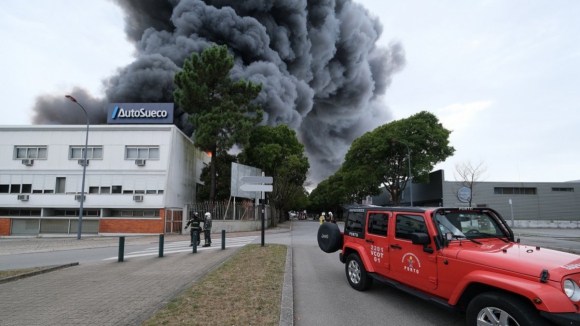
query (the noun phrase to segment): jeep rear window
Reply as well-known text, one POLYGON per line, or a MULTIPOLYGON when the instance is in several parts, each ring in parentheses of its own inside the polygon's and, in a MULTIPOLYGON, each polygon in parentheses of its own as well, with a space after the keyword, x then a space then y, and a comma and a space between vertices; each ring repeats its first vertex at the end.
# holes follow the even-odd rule
POLYGON ((364 231, 365 217, 364 212, 349 212, 345 225, 345 229, 344 234, 347 235, 358 233, 358 237, 364 238, 364 234, 363 229, 364 231))

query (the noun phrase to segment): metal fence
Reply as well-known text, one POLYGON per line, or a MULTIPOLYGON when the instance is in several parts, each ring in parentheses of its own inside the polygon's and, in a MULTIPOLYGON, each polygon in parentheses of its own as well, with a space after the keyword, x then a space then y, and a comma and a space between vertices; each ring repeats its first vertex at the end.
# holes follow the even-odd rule
MULTIPOLYGON (((243 201, 245 202, 233 204, 233 202, 198 202, 186 205, 190 215, 197 211, 201 219, 206 212, 211 212, 213 220, 259 220, 261 217, 261 211, 260 207, 256 207, 253 202, 243 201)), ((271 217, 278 217, 277 210, 273 207, 266 204, 265 212, 267 217, 272 219, 272 224, 273 226, 277 225, 277 219, 271 217)))

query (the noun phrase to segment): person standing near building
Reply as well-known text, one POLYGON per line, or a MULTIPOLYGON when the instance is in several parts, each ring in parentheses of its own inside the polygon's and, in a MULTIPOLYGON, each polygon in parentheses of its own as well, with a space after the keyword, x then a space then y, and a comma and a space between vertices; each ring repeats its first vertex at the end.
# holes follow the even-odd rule
POLYGON ((211 233, 212 223, 211 214, 208 212, 206 212, 205 215, 203 228, 204 232, 204 236, 205 242, 203 246, 203 247, 207 247, 211 246, 211 233))
POLYGON ((200 231, 201 229, 199 216, 197 212, 194 212, 189 220, 186 225, 185 228, 187 231, 187 228, 191 226, 190 233, 190 238, 191 238, 190 242, 190 246, 193 246, 194 242, 194 234, 198 235, 197 236, 197 244, 199 247, 200 243, 200 231))
POLYGON ((325 221, 325 212, 322 212, 319 218, 319 222, 321 226, 325 221))

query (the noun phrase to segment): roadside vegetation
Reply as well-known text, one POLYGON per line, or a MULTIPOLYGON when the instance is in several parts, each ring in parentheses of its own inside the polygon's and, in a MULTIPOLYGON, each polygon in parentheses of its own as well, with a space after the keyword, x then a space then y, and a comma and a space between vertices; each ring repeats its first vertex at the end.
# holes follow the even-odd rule
POLYGON ((259 245, 249 245, 244 247, 234 256, 172 301, 143 324, 151 326, 156 325, 279 325, 281 300, 287 250, 287 246, 270 244, 263 247, 259 245))
POLYGON ((0 279, 24 274, 37 271, 40 270, 48 268, 46 267, 38 267, 34 268, 20 269, 8 270, 0 271, 0 279))

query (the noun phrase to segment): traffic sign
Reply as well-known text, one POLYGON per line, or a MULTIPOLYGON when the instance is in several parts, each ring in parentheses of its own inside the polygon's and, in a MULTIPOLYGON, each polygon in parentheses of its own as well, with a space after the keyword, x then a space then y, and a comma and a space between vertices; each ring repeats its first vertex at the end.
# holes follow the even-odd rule
POLYGON ((242 177, 241 180, 243 183, 252 184, 258 184, 262 183, 269 184, 273 183, 273 177, 269 177, 263 176, 265 177, 255 176, 244 176, 246 177, 242 177))
POLYGON ((240 190, 247 191, 266 192, 272 192, 273 190, 273 186, 271 185, 251 184, 244 184, 240 186, 240 190))

